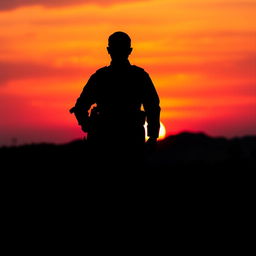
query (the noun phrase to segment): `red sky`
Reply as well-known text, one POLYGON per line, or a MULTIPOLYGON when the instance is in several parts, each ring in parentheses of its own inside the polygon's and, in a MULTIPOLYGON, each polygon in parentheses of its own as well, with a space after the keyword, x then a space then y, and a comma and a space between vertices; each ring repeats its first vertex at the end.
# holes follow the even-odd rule
POLYGON ((0 145, 8 145, 17 140, 19 144, 35 142, 51 142, 64 143, 84 136, 73 117, 67 110, 72 107, 91 74, 101 67, 109 64, 109 57, 106 51, 107 39, 110 34, 120 30, 128 33, 131 37, 134 50, 130 59, 131 63, 143 67, 150 75, 160 96, 162 109, 161 120, 164 124, 168 134, 175 134, 182 131, 201 131, 213 136, 223 136, 230 137, 256 134, 256 25, 255 20, 256 0, 143 0, 139 1, 111 0, 86 1, 80 0, 65 1, 39 0, 7 0, 0 3, 0 145))

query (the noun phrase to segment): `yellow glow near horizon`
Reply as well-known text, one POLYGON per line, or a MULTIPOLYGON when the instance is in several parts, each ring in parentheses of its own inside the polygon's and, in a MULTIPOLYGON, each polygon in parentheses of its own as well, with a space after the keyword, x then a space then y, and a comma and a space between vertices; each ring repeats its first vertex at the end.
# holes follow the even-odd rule
MULTIPOLYGON (((160 127, 158 140, 161 140, 165 138, 166 136, 166 129, 163 123, 161 121, 160 123, 160 127)), ((149 137, 147 135, 147 121, 144 126, 145 130, 145 135, 146 141, 149 137)))

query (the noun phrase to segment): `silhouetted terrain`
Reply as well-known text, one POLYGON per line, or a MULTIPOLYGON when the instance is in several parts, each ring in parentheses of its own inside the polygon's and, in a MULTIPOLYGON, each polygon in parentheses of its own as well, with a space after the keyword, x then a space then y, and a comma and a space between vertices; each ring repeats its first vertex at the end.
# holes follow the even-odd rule
POLYGON ((43 220, 47 217, 47 223, 55 223, 63 215, 67 219, 77 220, 84 219, 88 212, 95 217, 105 213, 105 209, 120 207, 120 203, 125 205, 125 212, 128 205, 132 205, 133 209, 142 209, 146 206, 155 212, 168 213, 167 209, 171 208, 171 213, 182 222, 187 219, 200 218, 208 212, 215 216, 224 211, 235 208, 227 217, 229 219, 239 204, 239 211, 245 209, 250 204, 254 185, 249 184, 255 180, 251 178, 252 173, 247 170, 256 170, 256 136, 230 139, 209 137, 204 134, 181 133, 159 142, 157 152, 147 156, 145 168, 140 170, 136 168, 127 170, 127 163, 120 163, 119 171, 107 169, 103 162, 101 170, 96 169, 94 165, 89 164, 87 142, 78 140, 64 145, 44 144, 39 144, 0 148, 2 184, 6 209, 7 209, 11 219, 17 219, 17 215, 29 221, 36 222, 43 220), (198 214, 200 210, 203 214, 198 214))
MULTIPOLYGON (((163 170, 171 172, 181 170, 193 171, 198 170, 219 170, 223 168, 230 170, 234 168, 242 170, 256 169, 256 136, 250 136, 239 138, 228 139, 224 138, 216 138, 210 137, 202 133, 181 133, 181 134, 170 136, 158 143, 158 148, 156 152, 146 157, 145 170, 150 169, 163 170)), ((93 164, 88 164, 88 159, 87 155, 88 149, 86 141, 78 140, 63 145, 47 144, 35 144, 12 147, 4 147, 0 148, 0 152, 2 165, 5 170, 24 170, 22 171, 31 170, 36 174, 38 170, 46 172, 59 171, 74 173, 91 173, 95 170, 93 164)), ((120 170, 125 169, 126 163, 120 163, 120 170)), ((104 163, 102 163, 103 169, 104 171, 104 163)))
POLYGON ((171 136, 160 142, 158 151, 152 161, 155 165, 159 165, 165 167, 170 168, 174 167, 176 169, 182 168, 190 169, 193 167, 207 170, 207 168, 219 170, 224 167, 228 169, 241 167, 241 170, 248 169, 254 169, 256 166, 256 136, 247 136, 240 138, 227 139, 220 137, 218 138, 210 137, 202 133, 182 133, 175 136, 171 136))

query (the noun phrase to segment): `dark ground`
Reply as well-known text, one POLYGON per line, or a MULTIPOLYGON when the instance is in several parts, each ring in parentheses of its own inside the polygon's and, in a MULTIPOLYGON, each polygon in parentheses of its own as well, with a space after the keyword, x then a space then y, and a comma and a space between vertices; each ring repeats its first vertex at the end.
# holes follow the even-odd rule
POLYGON ((235 234, 248 221, 246 226, 250 225, 250 217, 254 203, 254 173, 256 169, 256 136, 229 139, 221 138, 212 138, 201 133, 181 133, 159 142, 157 151, 147 157, 146 164, 143 169, 126 169, 126 163, 121 164, 119 170, 105 169, 103 164, 100 170, 88 165, 86 141, 74 141, 65 145, 39 144, 0 148, 1 166, 2 212, 9 231, 16 229, 26 230, 29 226, 33 233, 42 230, 48 231, 56 227, 56 232, 65 234, 66 229, 74 226, 80 228, 84 225, 98 225, 103 226, 107 224, 126 225, 132 227, 133 222, 146 224, 147 228, 152 228, 148 223, 154 221, 164 228, 168 223, 180 233, 191 228, 192 238, 200 223, 202 235, 207 232, 223 235, 225 241, 225 232, 219 231, 225 229, 230 233, 235 234))
POLYGON ((209 189, 206 187, 217 186, 224 187, 228 185, 234 185, 239 181, 237 186, 244 187, 243 181, 247 177, 251 181, 250 177, 256 169, 256 136, 250 136, 239 138, 228 139, 224 138, 213 138, 201 133, 183 133, 168 137, 158 143, 156 152, 146 156, 144 167, 133 166, 128 168, 129 163, 119 163, 118 168, 110 168, 100 159, 95 159, 101 168, 95 168, 95 164, 88 158, 88 146, 86 141, 80 140, 61 145, 49 144, 35 144, 12 147, 4 147, 0 148, 1 163, 1 173, 2 177, 6 176, 11 186, 22 190, 28 188, 32 189, 44 188, 43 191, 64 190, 74 191, 94 188, 88 193, 92 193, 96 187, 104 187, 108 189, 119 186, 121 190, 126 187, 138 189, 144 188, 159 190, 171 188, 185 188, 185 190, 194 189, 198 186, 202 188, 209 189))
MULTIPOLYGON (((202 133, 181 133, 181 134, 170 136, 158 143, 157 150, 153 154, 147 155, 143 171, 151 169, 160 170, 167 172, 206 170, 215 170, 224 169, 228 170, 239 167, 241 171, 244 170, 256 170, 256 136, 250 136, 230 139, 222 138, 216 138, 210 137, 202 133)), ((60 145, 50 144, 33 144, 20 146, 6 147, 0 148, 0 152, 3 170, 24 171, 30 170, 36 173, 38 171, 53 172, 64 171, 64 169, 71 173, 81 172, 88 173, 93 173, 94 166, 89 165, 88 156, 88 149, 86 141, 78 140, 69 143, 60 145)), ((120 163, 119 171, 124 171, 127 163, 120 163)), ((97 171, 104 171, 104 163, 102 163, 103 169, 97 171)))

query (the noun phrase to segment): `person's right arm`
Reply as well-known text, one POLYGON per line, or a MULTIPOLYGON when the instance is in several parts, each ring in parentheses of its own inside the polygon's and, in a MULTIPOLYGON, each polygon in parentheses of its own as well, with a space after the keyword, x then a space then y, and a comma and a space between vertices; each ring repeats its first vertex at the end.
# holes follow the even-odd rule
POLYGON ((75 106, 70 110, 70 112, 75 114, 77 120, 79 125, 81 125, 83 130, 86 132, 87 130, 86 125, 88 121, 88 112, 92 104, 93 105, 95 102, 95 92, 96 80, 96 76, 94 73, 89 79, 84 88, 83 89, 83 90, 76 102, 75 106))

